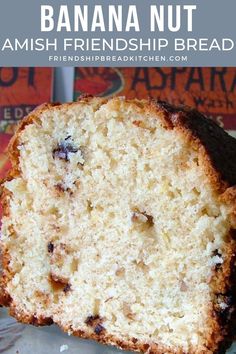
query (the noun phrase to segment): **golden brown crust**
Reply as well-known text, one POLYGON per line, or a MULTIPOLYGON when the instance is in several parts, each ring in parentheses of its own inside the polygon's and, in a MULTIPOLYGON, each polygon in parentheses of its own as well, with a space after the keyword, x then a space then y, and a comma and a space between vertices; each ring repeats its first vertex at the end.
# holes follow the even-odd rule
POLYGON ((158 111, 163 113, 163 117, 167 128, 182 131, 196 149, 200 149, 200 151, 203 155, 208 175, 215 189, 223 193, 228 187, 236 186, 236 165, 235 161, 236 151, 236 139, 235 139, 229 135, 212 120, 206 117, 194 109, 184 106, 175 107, 163 102, 152 101, 152 103, 158 111))
POLYGON ((14 317, 19 321, 26 324, 31 324, 35 326, 42 326, 49 325, 53 324, 53 320, 51 318, 47 318, 40 316, 37 317, 33 314, 28 314, 24 312, 19 311, 19 310, 12 302, 9 308, 9 314, 14 317))
MULTIPOLYGON (((30 124, 38 120, 38 118, 43 111, 60 104, 43 104, 39 106, 21 121, 18 126, 17 130, 15 134, 12 138, 9 144, 8 149, 8 153, 11 163, 11 168, 4 180, 0 181, 0 196, 2 207, 3 212, 3 216, 9 216, 9 201, 10 193, 7 189, 3 187, 4 182, 9 181, 17 177, 20 173, 18 163, 19 151, 17 148, 21 131, 24 130, 25 126, 30 124)), ((6 290, 6 285, 12 278, 14 276, 8 266, 9 262, 9 256, 8 251, 4 249, 3 245, 1 245, 1 254, 2 272, 0 280, 0 304, 4 306, 11 306, 12 299, 6 290)), ((22 320, 23 323, 23 317, 22 320)))
MULTIPOLYGON (((161 117, 163 126, 167 129, 173 129, 177 131, 188 141, 192 148, 199 151, 199 158, 213 189, 222 201, 229 204, 232 209, 232 216, 236 221, 236 164, 234 160, 236 155, 236 140, 231 137, 213 122, 195 110, 183 106, 179 107, 174 107, 164 102, 158 102, 153 100, 141 102, 134 100, 127 102, 135 104, 140 109, 154 113, 161 117)), ((210 285, 215 296, 215 301, 209 308, 208 324, 209 332, 206 338, 204 347, 190 349, 188 354, 201 354, 224 353, 226 347, 231 343, 233 334, 232 326, 235 316, 235 272, 234 268, 236 251, 235 230, 231 230, 228 236, 228 243, 224 250, 225 261, 221 267, 216 268, 210 281, 210 285), (225 310, 221 310, 217 303, 220 298, 229 305, 225 310)), ((89 331, 74 331, 70 328, 61 328, 65 331, 69 331, 78 337, 93 339, 104 344, 111 344, 127 350, 146 352, 150 354, 186 354, 180 347, 174 352, 157 344, 144 343, 134 338, 129 341, 123 341, 108 334, 104 330, 99 334, 89 331)), ((47 325, 53 323, 51 318, 37 318, 32 314, 23 313, 19 311, 6 291, 6 285, 13 275, 8 268, 9 258, 8 252, 2 246, 4 274, 1 281, 2 292, 0 298, 0 303, 10 308, 10 314, 22 322, 37 325, 47 325)), ((28 125, 34 122, 40 123, 39 118, 42 112, 52 108, 61 109, 61 104, 44 104, 35 110, 21 122, 16 133, 9 146, 9 153, 12 164, 12 168, 7 177, 8 181, 20 174, 18 163, 19 153, 17 148, 21 131, 28 125)), ((9 193, 3 188, 1 197, 5 216, 9 214, 9 193)), ((66 105, 85 104, 95 99, 89 96, 81 98, 78 103, 71 103, 66 105)), ((107 101, 101 99, 100 104, 107 101)), ((100 106, 95 101, 95 106, 100 106)))
MULTIPOLYGON (((152 104, 158 112, 162 112, 163 122, 164 126, 168 129, 174 129, 180 132, 190 143, 193 148, 199 151, 199 158, 213 189, 219 194, 219 198, 232 206, 232 215, 236 215, 236 164, 235 160, 236 152, 236 140, 230 136, 214 122, 193 109, 183 106, 177 107, 171 106, 165 102, 160 102, 152 101, 152 104)), ((206 345, 213 353, 228 345, 232 342, 236 302, 235 295, 235 279, 236 243, 234 239, 235 230, 231 230, 230 235, 228 235, 229 242, 224 250, 225 260, 223 266, 214 270, 210 283, 211 288, 215 297, 215 302, 209 310, 209 326, 212 330, 206 341, 206 345), (220 309, 217 303, 221 297, 229 306, 223 310, 220 309)))

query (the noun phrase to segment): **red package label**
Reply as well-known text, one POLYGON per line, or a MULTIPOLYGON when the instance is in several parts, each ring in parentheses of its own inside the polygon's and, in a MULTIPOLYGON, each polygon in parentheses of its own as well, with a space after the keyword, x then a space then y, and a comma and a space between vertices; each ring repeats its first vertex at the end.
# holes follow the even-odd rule
POLYGON ((53 73, 52 68, 2 68, 0 70, 0 132, 6 132, 13 133, 15 124, 34 109, 38 105, 51 100, 52 92, 52 79, 53 73))
POLYGON ((10 163, 7 154, 7 147, 12 135, 16 128, 17 124, 22 118, 28 114, 37 106, 42 103, 51 101, 52 93, 53 68, 28 68, 24 67, 20 68, 11 68, 13 67, 6 68, 0 67, 0 180, 5 177, 10 167, 10 163))
POLYGON ((116 94, 123 95, 129 98, 145 98, 149 97, 170 102, 175 105, 184 104, 197 108, 201 112, 215 120, 221 126, 232 134, 236 136, 236 68, 204 68, 192 67, 183 68, 179 67, 167 68, 76 68, 74 87, 74 100, 80 95, 86 93, 105 97, 109 97, 116 94))

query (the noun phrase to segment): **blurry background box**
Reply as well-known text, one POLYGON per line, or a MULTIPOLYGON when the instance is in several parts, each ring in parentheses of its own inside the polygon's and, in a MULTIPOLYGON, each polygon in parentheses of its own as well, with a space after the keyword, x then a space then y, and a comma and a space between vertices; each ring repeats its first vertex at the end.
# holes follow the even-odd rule
POLYGON ((52 97, 53 69, 51 68, 41 68, 37 67, 31 68, 21 67, 23 68, 1 67, 0 70, 0 179, 4 177, 10 166, 9 162, 7 158, 6 149, 10 139, 15 130, 17 122, 25 116, 37 106, 45 102, 51 101, 52 97))
POLYGON ((74 86, 74 99, 76 100, 78 96, 85 93, 107 97, 115 94, 124 95, 130 98, 146 98, 147 96, 161 100, 168 101, 173 104, 185 104, 196 108, 203 113, 214 120, 231 134, 236 137, 236 68, 216 67, 209 68, 189 67, 184 68, 180 67, 167 68, 165 67, 157 68, 76 68, 74 86))

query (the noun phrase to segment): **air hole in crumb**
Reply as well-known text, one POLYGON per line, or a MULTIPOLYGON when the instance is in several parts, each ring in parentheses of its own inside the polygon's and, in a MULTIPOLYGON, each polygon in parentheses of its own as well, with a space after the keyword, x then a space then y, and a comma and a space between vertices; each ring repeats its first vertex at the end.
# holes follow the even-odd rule
POLYGON ((72 260, 70 268, 72 273, 76 272, 78 269, 79 260, 77 258, 73 258, 73 260, 72 260))
POLYGON ((205 207, 201 210, 202 212, 202 214, 210 217, 211 216, 208 208, 206 207, 205 207))
POLYGON ((49 304, 49 294, 46 293, 46 292, 38 290, 35 290, 34 292, 34 296, 38 299, 37 300, 42 306, 47 307, 49 304))
POLYGON ((187 285, 182 279, 180 282, 180 291, 182 292, 186 292, 188 289, 187 285))
POLYGON ((156 187, 157 183, 156 179, 150 179, 147 186, 148 189, 152 190, 156 187))
POLYGON ((117 167, 118 163, 115 159, 111 158, 110 161, 110 167, 113 169, 117 167))
POLYGON ((144 171, 147 172, 152 171, 151 167, 149 166, 151 165, 145 164, 144 167, 144 171))
POLYGON ((194 163, 198 166, 199 166, 199 161, 198 157, 195 157, 193 160, 194 163))
POLYGON ((200 191, 199 191, 194 187, 192 190, 193 193, 198 196, 201 194, 200 191))
POLYGON ((11 239, 14 238, 16 238, 17 235, 14 229, 13 225, 10 225, 8 228, 8 229, 11 239))
POLYGON ((149 267, 143 262, 145 261, 139 260, 141 261, 136 261, 135 259, 134 263, 137 267, 137 268, 141 270, 145 273, 147 273, 149 271, 149 267))
POLYGON ((122 308, 124 316, 131 320, 134 320, 135 316, 136 315, 132 312, 130 304, 129 304, 125 302, 123 304, 123 308, 122 308))
POLYGON ((108 133, 108 129, 105 125, 105 127, 103 127, 102 132, 103 136, 106 137, 107 137, 108 133))
POLYGON ((97 211, 102 212, 104 211, 104 207, 101 205, 97 205, 96 208, 97 211))
POLYGON ((178 195, 178 193, 176 190, 176 195, 175 194, 173 191, 168 191, 167 194, 171 199, 175 198, 175 196, 179 196, 178 195))
POLYGON ((112 313, 112 320, 114 324, 117 320, 117 319, 116 315, 112 313))
POLYGON ((122 268, 118 268, 115 273, 117 275, 115 276, 123 277, 125 273, 125 268, 121 267, 122 268))
POLYGON ((94 304, 94 308, 93 312, 96 314, 98 314, 100 309, 100 299, 95 299, 94 304))
POLYGON ((140 128, 142 128, 148 130, 152 133, 155 132, 156 128, 157 127, 152 127, 149 125, 148 125, 146 121, 136 120, 135 120, 131 123, 140 128))
POLYGON ((125 119, 121 116, 117 116, 116 119, 116 121, 123 122, 124 120, 125 119))
POLYGON ((155 330, 152 335, 156 337, 157 336, 159 335, 159 330, 155 329, 155 330))
POLYGON ((114 212, 111 212, 110 211, 109 216, 111 219, 115 218, 115 213, 114 212))
POLYGON ((87 200, 87 211, 90 212, 93 210, 92 202, 89 200, 87 200))
POLYGON ((173 314, 175 317, 180 318, 184 318, 184 314, 180 312, 177 312, 173 314))
POLYGON ((139 149, 140 147, 137 143, 132 141, 131 144, 131 146, 135 148, 135 149, 139 149))
POLYGON ((58 304, 59 302, 59 297, 58 293, 54 293, 54 297, 53 298, 54 304, 58 304))
POLYGON ((58 208, 56 207, 51 207, 50 209, 46 211, 47 214, 56 215, 54 216, 59 217, 60 216, 60 212, 58 208))
POLYGON ((101 257, 100 253, 97 253, 95 257, 97 261, 101 258, 101 257))

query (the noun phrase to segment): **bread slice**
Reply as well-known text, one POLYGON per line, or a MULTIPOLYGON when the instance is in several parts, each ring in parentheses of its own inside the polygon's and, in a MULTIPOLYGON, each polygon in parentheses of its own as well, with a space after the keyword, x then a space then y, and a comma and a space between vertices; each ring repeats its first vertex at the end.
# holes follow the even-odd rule
POLYGON ((130 350, 152 353, 202 354, 219 352, 230 340, 235 301, 233 268, 235 259, 236 195, 236 141, 213 122, 194 110, 182 107, 176 108, 162 102, 130 100, 115 98, 108 100, 84 97, 77 103, 57 105, 48 104, 41 106, 24 119, 11 143, 10 154, 13 167, 1 190, 4 210, 1 245, 3 256, 2 301, 9 306, 11 314, 20 321, 37 325, 56 323, 66 332, 130 350))

